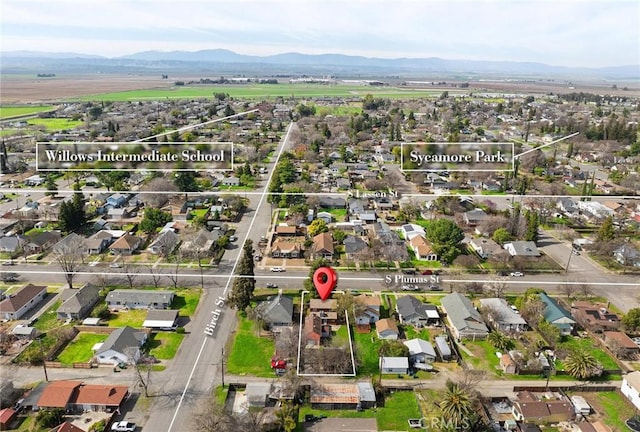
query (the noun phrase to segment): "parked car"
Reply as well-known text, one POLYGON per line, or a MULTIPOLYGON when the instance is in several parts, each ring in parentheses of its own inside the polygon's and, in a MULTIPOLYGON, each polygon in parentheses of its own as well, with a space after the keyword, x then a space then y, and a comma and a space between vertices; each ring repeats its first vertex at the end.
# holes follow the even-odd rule
POLYGON ((272 272, 285 272, 285 269, 282 267, 271 267, 270 270, 272 272))
POLYGON ((274 283, 267 283, 266 286, 268 288, 278 288, 278 285, 274 283))
POLYGON ((433 273, 433 271, 428 269, 421 272, 422 275, 432 275, 433 273))
POLYGON ((403 273, 409 275, 414 275, 416 274, 416 270, 414 269, 406 269, 402 270, 403 273))
POLYGON ((262 260, 262 256, 258 254, 257 253, 254 257, 255 262, 256 261, 260 261, 262 260))
POLYGON ((431 285, 429 288, 429 290, 434 291, 441 291, 444 289, 438 285, 431 285))
POLYGON ((519 271, 515 271, 517 272, 511 272, 510 275, 512 277, 523 277, 524 275, 525 274, 519 271))
POLYGON ((114 423, 111 428, 111 431, 118 432, 134 432, 136 429, 136 424, 131 422, 124 421, 121 421, 114 423))
POLYGON ((229 241, 233 242, 237 241, 237 237, 234 235, 233 235, 229 237, 229 241))
POLYGON ((416 285, 403 285, 401 288, 402 290, 407 291, 418 291, 420 288, 416 285))
POLYGON ((18 280, 19 279, 19 275, 16 273, 5 273, 3 274, 2 275, 2 281, 7 282, 14 282, 18 280))
POLYGON ((508 273, 505 271, 498 271, 497 274, 499 276, 508 276, 508 273))
POLYGON ((119 263, 112 263, 108 266, 111 268, 120 268, 123 266, 119 263))

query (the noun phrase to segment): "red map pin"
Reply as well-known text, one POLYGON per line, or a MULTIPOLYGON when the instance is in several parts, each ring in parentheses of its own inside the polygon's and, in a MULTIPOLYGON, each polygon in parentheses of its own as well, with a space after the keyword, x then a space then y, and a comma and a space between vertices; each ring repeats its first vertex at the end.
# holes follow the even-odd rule
POLYGON ((328 267, 319 267, 315 272, 313 276, 313 282, 320 297, 323 301, 329 298, 337 283, 338 279, 336 272, 332 268, 328 267))

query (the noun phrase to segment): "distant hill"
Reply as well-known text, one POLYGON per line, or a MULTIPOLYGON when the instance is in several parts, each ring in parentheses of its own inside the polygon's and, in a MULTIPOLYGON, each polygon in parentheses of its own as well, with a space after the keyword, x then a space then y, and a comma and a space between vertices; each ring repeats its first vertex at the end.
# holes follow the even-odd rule
POLYGON ((242 55, 226 49, 212 49, 197 51, 147 51, 114 58, 74 53, 49 53, 25 51, 2 52, 2 73, 33 71, 41 72, 43 68, 55 69, 51 71, 138 72, 161 70, 199 73, 215 70, 221 73, 261 73, 358 74, 370 75, 389 74, 431 75, 436 74, 460 74, 472 77, 485 75, 611 79, 622 79, 637 80, 640 75, 640 65, 625 65, 613 67, 589 68, 556 66, 533 62, 454 60, 438 58, 406 58, 388 59, 338 54, 325 54, 315 55, 296 53, 287 53, 265 56, 242 55))

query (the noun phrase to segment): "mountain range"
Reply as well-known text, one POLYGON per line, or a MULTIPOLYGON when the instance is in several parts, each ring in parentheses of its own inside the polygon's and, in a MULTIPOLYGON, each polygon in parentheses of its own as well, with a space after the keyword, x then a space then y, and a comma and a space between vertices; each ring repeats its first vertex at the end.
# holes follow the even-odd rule
POLYGON ((482 75, 523 76, 611 79, 627 79, 637 81, 640 77, 640 65, 628 65, 592 68, 557 66, 533 62, 464 60, 452 60, 433 57, 429 58, 399 58, 391 59, 335 54, 316 54, 287 53, 264 56, 255 56, 239 54, 224 48, 196 51, 147 51, 119 57, 108 57, 71 53, 50 53, 31 51, 13 51, 1 53, 2 73, 93 71, 110 72, 138 72, 162 70, 176 72, 203 72, 215 70, 221 73, 241 73, 261 71, 265 74, 284 73, 289 74, 312 73, 358 75, 392 74, 414 76, 441 74, 467 75, 471 77, 482 75))

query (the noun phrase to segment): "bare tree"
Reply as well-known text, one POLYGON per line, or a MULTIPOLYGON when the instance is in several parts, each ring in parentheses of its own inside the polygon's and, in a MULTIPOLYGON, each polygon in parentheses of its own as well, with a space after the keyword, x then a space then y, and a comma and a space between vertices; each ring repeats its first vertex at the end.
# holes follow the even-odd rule
POLYGON ((213 395, 204 402, 198 413, 194 417, 193 422, 194 432, 235 432, 242 429, 239 428, 238 419, 234 417, 231 413, 225 410, 223 401, 216 401, 213 395))
POLYGON ((93 280, 95 284, 95 285, 99 286, 101 290, 104 290, 109 285, 110 279, 109 275, 104 273, 97 273, 93 275, 93 280))
POLYGON ((585 283, 581 283, 581 284, 576 285, 576 290, 580 293, 583 298, 588 299, 593 295, 593 290, 592 292, 591 286, 585 283))
POLYGON ((566 299, 570 299, 574 293, 576 289, 575 285, 571 284, 564 284, 560 286, 560 291, 568 298, 566 299))
POLYGON ((152 363, 149 359, 141 358, 136 359, 138 356, 138 348, 131 347, 125 348, 124 353, 128 359, 128 363, 134 368, 134 378, 135 382, 134 385, 142 387, 145 397, 149 397, 149 389, 151 382, 152 363))
POLYGON ((133 288, 135 280, 137 279, 138 275, 138 268, 131 263, 123 260, 123 273, 128 282, 130 288, 133 288))
POLYGON ((174 268, 173 272, 166 275, 171 280, 176 290, 178 288, 179 274, 180 263, 181 263, 183 257, 183 253, 179 247, 174 254, 174 268))
POLYGON ((151 276, 152 282, 156 290, 159 286, 160 281, 162 278, 162 274, 156 271, 156 270, 153 265, 149 265, 148 267, 147 265, 148 271, 148 272, 151 276))
POLYGON ((54 255, 56 261, 60 266, 65 275, 65 278, 69 288, 73 288, 73 281, 77 272, 84 262, 85 254, 84 242, 81 236, 70 234, 74 236, 63 244, 56 248, 54 255))
POLYGON ((164 206, 168 201, 171 195, 171 192, 178 192, 178 189, 173 182, 163 177, 158 177, 153 179, 143 186, 140 190, 148 193, 142 193, 142 199, 147 207, 160 208, 164 206))

